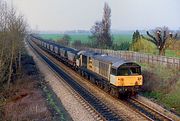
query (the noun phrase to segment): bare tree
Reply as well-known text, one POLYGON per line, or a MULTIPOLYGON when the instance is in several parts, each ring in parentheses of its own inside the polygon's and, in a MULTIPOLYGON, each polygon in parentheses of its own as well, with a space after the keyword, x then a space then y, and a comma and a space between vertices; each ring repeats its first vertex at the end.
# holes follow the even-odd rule
POLYGON ((23 45, 23 40, 26 34, 26 22, 25 22, 23 17, 19 15, 17 15, 17 13, 13 8, 9 8, 5 1, 0 1, 0 73, 0 78, 1 82, 7 81, 8 88, 10 85, 11 77, 13 73, 16 73, 19 68, 20 71, 21 65, 21 53, 23 45))
POLYGON ((76 48, 77 50, 78 47, 81 48, 82 44, 81 40, 75 40, 72 44, 74 48, 76 48))
POLYGON ((159 55, 165 55, 165 51, 170 45, 176 41, 177 34, 172 34, 174 33, 167 28, 169 27, 159 27, 152 31, 152 34, 149 33, 149 31, 147 31, 147 35, 151 38, 146 38, 147 40, 155 44, 157 47, 159 51, 159 55))
POLYGON ((111 21, 110 16, 111 18, 111 10, 107 3, 105 3, 104 6, 104 11, 102 21, 98 22, 95 22, 95 23, 91 29, 92 36, 90 36, 90 39, 93 40, 95 47, 102 47, 104 48, 111 47, 113 43, 111 33, 110 34, 111 21))
POLYGON ((57 40, 57 44, 58 43, 64 46, 69 46, 71 38, 69 35, 65 34, 64 34, 62 38, 63 39, 57 40))
POLYGON ((102 36, 102 22, 95 22, 95 24, 91 29, 92 36, 90 36, 91 41, 92 39, 93 46, 100 47, 101 47, 102 43, 103 45, 102 36))
POLYGON ((8 65, 7 67, 9 54, 8 52, 9 50, 7 46, 8 41, 6 41, 7 39, 7 25, 8 15, 8 11, 6 2, 2 1, 0 1, 0 82, 2 83, 6 78, 5 73, 6 75, 6 71, 8 67, 8 65))
POLYGON ((105 3, 104 6, 104 13, 102 21, 102 38, 105 45, 106 46, 111 47, 113 43, 112 41, 111 32, 110 34, 111 21, 110 16, 111 18, 111 9, 107 3, 105 3))

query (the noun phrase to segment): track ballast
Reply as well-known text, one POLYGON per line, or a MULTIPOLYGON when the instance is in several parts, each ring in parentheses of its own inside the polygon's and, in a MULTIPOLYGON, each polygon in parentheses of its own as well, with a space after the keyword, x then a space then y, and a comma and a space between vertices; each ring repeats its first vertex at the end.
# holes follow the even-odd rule
POLYGON ((98 99, 92 94, 79 84, 72 78, 67 74, 60 68, 49 59, 41 53, 29 42, 30 45, 43 60, 58 74, 67 82, 70 86, 86 100, 98 113, 99 111, 99 114, 103 117, 104 117, 105 120, 110 121, 121 121, 122 119, 114 112, 110 109, 102 102, 98 99))

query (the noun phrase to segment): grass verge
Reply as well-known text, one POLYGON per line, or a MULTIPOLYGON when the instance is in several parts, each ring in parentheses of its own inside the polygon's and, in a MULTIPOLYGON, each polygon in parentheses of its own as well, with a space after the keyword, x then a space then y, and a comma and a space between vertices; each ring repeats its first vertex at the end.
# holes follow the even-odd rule
POLYGON ((142 89, 142 95, 146 97, 150 98, 155 101, 164 106, 168 109, 179 114, 180 114, 180 74, 179 70, 167 68, 159 65, 155 65, 141 64, 142 68, 142 72, 144 79, 144 83, 142 89))
POLYGON ((42 81, 40 86, 44 93, 43 94, 46 99, 46 101, 53 115, 53 120, 58 121, 72 121, 72 119, 69 114, 68 114, 66 110, 63 106, 61 102, 53 91, 50 86, 51 85, 49 85, 43 81, 42 81))

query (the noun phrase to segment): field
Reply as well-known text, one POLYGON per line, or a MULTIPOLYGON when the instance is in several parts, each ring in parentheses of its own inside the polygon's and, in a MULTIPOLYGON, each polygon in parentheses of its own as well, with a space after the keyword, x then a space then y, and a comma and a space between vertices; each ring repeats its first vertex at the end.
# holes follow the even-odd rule
MULTIPOLYGON (((132 33, 128 32, 130 33, 126 33, 114 34, 113 36, 113 40, 114 44, 118 44, 116 45, 122 44, 120 43, 126 41, 130 43, 132 42, 132 33)), ((69 34, 71 38, 71 43, 72 43, 76 40, 81 40, 82 43, 88 43, 86 42, 90 41, 89 36, 89 34, 69 34)), ((63 34, 40 34, 41 37, 45 39, 55 40, 55 41, 62 38, 63 36, 63 34)), ((168 50, 170 49, 166 50, 166 56, 171 57, 176 57, 180 58, 180 50, 168 50)), ((156 54, 156 55, 158 54, 158 50, 156 50, 156 53, 152 53, 152 54, 156 54)))
POLYGON ((165 55, 169 57, 175 57, 180 58, 180 50, 166 50, 166 51, 165 55))
MULTIPOLYGON (((115 34, 113 35, 113 39, 114 43, 119 44, 122 42, 126 41, 131 42, 132 38, 132 36, 129 32, 128 34, 115 34)), ((89 36, 88 34, 69 34, 71 38, 71 43, 72 43, 76 40, 81 40, 82 43, 88 43, 86 42, 90 41, 89 36)), ((45 38, 43 39, 48 39, 57 40, 62 38, 63 36, 63 34, 41 34, 41 37, 45 38)))

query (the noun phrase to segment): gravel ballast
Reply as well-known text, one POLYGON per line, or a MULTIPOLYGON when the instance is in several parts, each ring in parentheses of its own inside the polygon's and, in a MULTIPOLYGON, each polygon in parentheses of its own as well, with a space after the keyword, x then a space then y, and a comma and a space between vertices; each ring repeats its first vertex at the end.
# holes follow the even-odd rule
POLYGON ((26 46, 29 53, 32 56, 40 71, 43 75, 45 79, 46 82, 48 82, 52 89, 55 93, 59 99, 62 103, 64 107, 70 115, 74 121, 93 121, 95 120, 93 116, 88 112, 78 100, 78 99, 75 98, 73 92, 70 87, 69 87, 63 82, 61 78, 56 75, 47 65, 46 63, 45 63, 38 57, 34 53, 28 46, 26 46))

